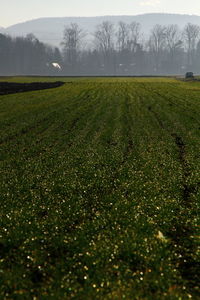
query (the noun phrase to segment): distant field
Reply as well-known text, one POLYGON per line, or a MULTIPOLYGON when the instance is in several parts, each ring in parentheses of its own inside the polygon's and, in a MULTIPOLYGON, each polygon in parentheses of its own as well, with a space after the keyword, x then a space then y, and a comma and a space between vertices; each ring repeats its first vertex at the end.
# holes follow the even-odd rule
MULTIPOLYGON (((60 88, 0 96, 0 174, 1 178, 0 241, 0 299, 132 299, 200 299, 199 283, 200 277, 199 234, 200 172, 200 82, 183 82, 175 79, 157 78, 61 78, 67 83, 60 88)), ((5 78, 13 82, 53 81, 61 80, 57 78, 5 78)))

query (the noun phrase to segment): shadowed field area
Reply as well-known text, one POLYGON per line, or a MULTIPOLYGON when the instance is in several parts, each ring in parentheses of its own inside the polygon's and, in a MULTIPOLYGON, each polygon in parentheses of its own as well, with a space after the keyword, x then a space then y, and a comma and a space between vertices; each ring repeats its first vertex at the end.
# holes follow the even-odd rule
MULTIPOLYGON (((0 299, 191 299, 199 299, 200 258, 199 253, 200 150, 200 82, 185 82, 167 78, 90 78, 75 79, 62 78, 62 82, 69 82, 59 88, 0 96, 0 163, 1 188, 0 233, 0 299)), ((30 82, 30 79, 13 78, 9 81, 30 82)))
POLYGON ((58 81, 56 82, 42 82, 24 83, 5 82, 1 82, 0 80, 0 95, 5 95, 9 94, 25 92, 39 90, 54 88, 62 86, 65 83, 63 82, 58 81))

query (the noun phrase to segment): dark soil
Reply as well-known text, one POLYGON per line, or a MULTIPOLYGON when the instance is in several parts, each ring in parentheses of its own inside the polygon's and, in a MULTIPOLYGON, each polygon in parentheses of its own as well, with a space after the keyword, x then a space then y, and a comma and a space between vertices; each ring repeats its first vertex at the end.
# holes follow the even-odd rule
POLYGON ((26 83, 22 83, 4 82, 0 82, 0 95, 5 95, 9 94, 18 93, 24 92, 41 90, 45 89, 56 88, 61 86, 66 83, 59 81, 55 82, 40 82, 26 83))

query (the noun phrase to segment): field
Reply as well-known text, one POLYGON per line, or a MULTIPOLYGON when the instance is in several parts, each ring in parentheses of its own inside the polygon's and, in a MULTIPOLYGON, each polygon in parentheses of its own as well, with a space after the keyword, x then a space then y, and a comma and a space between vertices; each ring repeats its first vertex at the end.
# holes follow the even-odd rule
MULTIPOLYGON (((170 78, 61 78, 67 83, 60 88, 0 96, 0 161, 1 190, 0 231, 0 299, 48 299, 160 299, 200 299, 199 283, 200 279, 199 230, 200 172, 200 82, 185 82, 170 78)), ((10 82, 53 81, 53 78, 9 78, 10 82)))

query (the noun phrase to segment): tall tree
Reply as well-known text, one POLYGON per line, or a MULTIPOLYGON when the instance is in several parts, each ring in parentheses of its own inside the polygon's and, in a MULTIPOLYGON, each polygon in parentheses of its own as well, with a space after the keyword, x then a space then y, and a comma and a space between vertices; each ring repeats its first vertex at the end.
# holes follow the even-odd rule
POLYGON ((8 72, 12 72, 12 65, 13 67, 15 53, 13 53, 13 43, 11 38, 0 33, 0 74, 2 75, 6 75, 10 73, 8 72))
POLYGON ((195 53, 196 48, 198 40, 200 33, 200 28, 199 26, 194 24, 188 23, 185 27, 183 33, 183 35, 185 42, 187 53, 187 65, 188 67, 192 67, 194 65, 195 53))
POLYGON ((71 72, 75 72, 77 68, 78 62, 81 46, 82 41, 86 34, 84 32, 79 26, 79 25, 75 23, 71 23, 70 25, 65 27, 63 40, 62 44, 64 51, 64 56, 67 67, 69 67, 71 72))
POLYGON ((161 68, 161 62, 164 49, 166 45, 166 27, 158 24, 156 25, 155 25, 151 31, 151 33, 149 41, 149 48, 153 55, 155 64, 154 70, 157 72, 159 72, 161 68))
POLYGON ((137 22, 132 22, 129 26, 129 47, 130 51, 135 52, 137 50, 138 46, 141 42, 141 35, 142 37, 141 28, 141 24, 137 22))
POLYGON ((117 38, 117 41, 118 51, 122 52, 123 51, 127 49, 129 40, 129 28, 128 24, 127 24, 123 22, 119 22, 118 26, 118 30, 116 34, 117 38))
POLYGON ((97 28, 94 34, 95 40, 95 45, 98 50, 99 50, 103 57, 103 63, 104 69, 108 71, 112 69, 113 67, 115 70, 115 62, 114 43, 114 28, 113 24, 107 21, 106 21, 97 26, 97 28))
POLYGON ((168 57, 167 61, 168 67, 167 69, 175 70, 177 67, 180 60, 180 55, 181 49, 183 45, 183 41, 181 39, 181 33, 178 26, 173 24, 166 26, 165 36, 166 38, 166 49, 168 53, 168 57))

